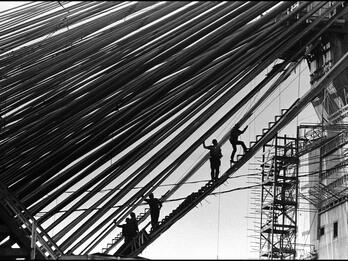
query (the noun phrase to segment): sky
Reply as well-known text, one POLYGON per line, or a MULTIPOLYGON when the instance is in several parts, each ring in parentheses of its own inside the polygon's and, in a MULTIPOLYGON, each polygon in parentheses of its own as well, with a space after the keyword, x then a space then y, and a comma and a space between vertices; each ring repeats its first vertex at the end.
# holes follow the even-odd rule
MULTIPOLYGON (((260 220, 254 209, 255 203, 258 199, 253 196, 253 190, 247 189, 221 194, 209 196, 170 228, 142 252, 141 256, 151 259, 258 259, 258 253, 252 249, 258 246, 253 244, 259 240, 251 237, 259 234, 253 232, 255 222, 260 220)), ((263 128, 267 127, 268 123, 273 118, 274 112, 289 107, 293 98, 299 97, 310 88, 308 67, 304 62, 293 72, 291 76, 268 100, 248 122, 249 128, 241 137, 248 147, 250 141, 255 140, 255 136, 261 133, 263 128)), ((295 137, 296 131, 296 125, 300 123, 317 122, 317 118, 313 108, 310 104, 304 111, 295 118, 293 122, 283 129, 282 133, 295 137)), ((220 192, 251 185, 252 179, 245 177, 233 178, 214 191, 220 192)), ((255 157, 233 175, 234 177, 257 173, 257 168, 260 163, 259 158, 255 157)), ((224 173, 229 168, 229 156, 231 152, 231 145, 226 143, 222 148, 223 158, 220 173, 224 173)), ((0 11, 25 3, 27 1, 1 1, 0 6, 0 11)), ((208 162, 201 169, 201 179, 210 179, 210 170, 208 162)), ((163 213, 170 208, 170 203, 165 203, 159 219, 164 218, 163 213)), ((184 185, 188 195, 192 189, 191 185, 184 185)), ((221 137, 215 137, 219 140, 227 129, 233 126, 224 126, 225 131, 221 131, 221 137)), ((244 109, 244 113, 252 105, 248 104, 244 109)), ((192 159, 192 164, 196 163, 200 158, 192 159)), ((231 103, 238 101, 238 94, 231 103)), ((210 144, 212 140, 207 140, 205 144, 210 144)), ((202 148, 202 155, 207 152, 202 148)), ((249 88, 254 87, 252 82, 249 88)), ((114 231, 116 235, 120 231, 114 231)), ((241 148, 237 148, 240 153, 241 148)))
POLYGON ((6 10, 17 6, 25 3, 28 3, 28 1, 1 1, 0 4, 0 10, 3 11, 1 10, 6 10))

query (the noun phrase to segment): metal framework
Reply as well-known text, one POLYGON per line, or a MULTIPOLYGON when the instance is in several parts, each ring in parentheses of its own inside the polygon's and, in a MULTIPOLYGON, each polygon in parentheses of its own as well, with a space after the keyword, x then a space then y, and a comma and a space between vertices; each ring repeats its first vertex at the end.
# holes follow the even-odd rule
MULTIPOLYGON (((32 216, 19 200, 2 184, 0 182, 0 204, 2 220, 7 225, 12 227, 21 233, 17 235, 23 238, 17 239, 22 241, 18 244, 28 245, 28 242, 30 242, 30 259, 43 259, 47 258, 52 259, 56 259, 63 254, 62 252, 56 244, 46 232, 39 224, 36 219, 32 216), (12 224, 9 224, 9 219, 5 217, 13 217, 13 221, 12 224)), ((28 253, 24 253, 20 254, 24 257, 28 256, 28 253)))
MULTIPOLYGON (((276 2, 224 2, 218 5, 214 2, 169 2, 145 1, 125 3, 114 1, 72 3, 62 9, 52 2, 34 3, 1 15, 2 34, 0 55, 1 79, 1 133, 0 184, 4 185, 1 195, 1 228, 6 226, 11 230, 1 234, 0 247, 10 251, 15 242, 24 250, 20 256, 13 252, 11 257, 25 257, 59 258, 69 255, 86 255, 95 250, 132 211, 139 210, 144 197, 155 190, 169 178, 182 173, 177 169, 205 140, 226 123, 263 89, 265 93, 257 100, 239 121, 243 125, 313 49, 323 33, 348 10, 344 2, 336 1, 316 17, 312 16, 328 3, 319 1, 300 15, 309 3, 292 1, 276 2), (276 64, 263 80, 192 143, 186 151, 159 173, 155 172, 158 162, 162 162, 223 106, 280 57, 284 61, 276 64), (84 184, 54 207, 50 205, 80 182, 84 184), (159 150, 159 145, 177 131, 179 126, 187 126, 159 150), (138 192, 131 194, 132 190, 151 175, 151 179, 138 192), (98 195, 112 183, 116 184, 101 199, 98 195), (89 206, 77 216, 73 216, 84 203, 89 206), (155 155, 145 161, 146 156, 152 153, 152 149, 158 149, 155 155), (27 21, 29 13, 40 17, 27 21), (52 222, 50 218, 61 212, 65 212, 52 222), (8 239, 8 234, 15 237, 17 242, 8 239), (41 211, 46 213, 34 220, 41 211), (134 168, 140 161, 142 166, 134 168)), ((149 215, 147 210, 137 217, 142 229, 131 251, 133 256, 140 252, 224 182, 264 146, 331 82, 346 69, 348 62, 348 51, 330 67, 325 75, 319 75, 316 84, 258 136, 248 152, 224 173, 216 183, 209 182, 189 196, 162 221, 159 229, 148 234, 144 223, 149 215)), ((289 232, 281 235, 281 257, 292 254, 290 228, 292 219, 285 209, 277 217, 289 232)), ((208 153, 169 191, 162 195, 161 200, 168 200, 208 159, 208 153)), ((276 201, 279 193, 290 201, 291 186, 279 191, 278 184, 292 185, 290 181, 279 176, 271 193, 276 201)), ((105 254, 123 238, 120 234, 107 247, 105 254)), ((291 164, 284 159, 274 164, 280 169, 282 165, 291 164)), ((228 132, 220 141, 220 145, 228 141, 228 132)), ((273 226, 271 243, 276 245, 274 233, 273 226)), ((273 205, 272 215, 278 212, 273 205)))
POLYGON ((275 259, 294 259, 296 255, 297 207, 298 209, 298 166, 299 161, 298 154, 297 138, 281 137, 277 135, 274 139, 263 146, 262 167, 261 211, 260 240, 260 258, 275 259))
POLYGON ((348 139, 347 124, 322 124, 302 124, 298 126, 299 144, 299 155, 303 155, 313 150, 318 149, 319 156, 318 157, 319 172, 317 184, 313 184, 310 186, 309 195, 312 202, 317 207, 319 212, 326 208, 333 202, 339 200, 347 194, 347 190, 342 185, 346 183, 347 177, 345 173, 348 160, 342 153, 332 159, 333 164, 328 165, 323 163, 334 153, 348 143, 348 139))
POLYGON ((306 185, 302 186, 302 190, 307 189, 305 199, 315 207, 316 222, 314 226, 316 230, 314 238, 311 241, 315 255, 310 258, 314 259, 318 258, 318 242, 322 234, 322 222, 320 217, 322 213, 338 205, 347 200, 347 180, 346 167, 348 160, 342 152, 342 147, 348 143, 347 128, 347 124, 324 124, 323 120, 321 124, 302 124, 298 127, 299 149, 299 155, 303 155, 317 149, 316 157, 310 160, 316 165, 312 170, 311 177, 306 185))

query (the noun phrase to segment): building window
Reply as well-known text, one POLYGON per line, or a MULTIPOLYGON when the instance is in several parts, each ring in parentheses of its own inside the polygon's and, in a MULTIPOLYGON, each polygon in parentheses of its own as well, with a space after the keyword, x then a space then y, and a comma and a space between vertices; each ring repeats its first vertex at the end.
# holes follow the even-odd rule
POLYGON ((334 222, 333 227, 333 238, 337 238, 338 234, 338 222, 336 222, 338 221, 334 222))
POLYGON ((325 228, 324 227, 320 227, 320 232, 319 230, 320 236, 323 236, 325 232, 325 228))

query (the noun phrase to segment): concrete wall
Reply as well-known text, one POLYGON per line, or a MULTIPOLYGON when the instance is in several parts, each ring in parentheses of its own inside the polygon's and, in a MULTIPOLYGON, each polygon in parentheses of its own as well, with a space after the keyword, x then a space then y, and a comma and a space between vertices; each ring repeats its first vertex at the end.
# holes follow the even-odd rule
POLYGON ((319 237, 318 251, 318 259, 348 259, 348 202, 345 202, 333 208, 320 215, 320 221, 321 227, 324 227, 325 233, 319 237), (334 222, 337 222, 338 229, 338 233, 336 238, 334 238, 334 222))

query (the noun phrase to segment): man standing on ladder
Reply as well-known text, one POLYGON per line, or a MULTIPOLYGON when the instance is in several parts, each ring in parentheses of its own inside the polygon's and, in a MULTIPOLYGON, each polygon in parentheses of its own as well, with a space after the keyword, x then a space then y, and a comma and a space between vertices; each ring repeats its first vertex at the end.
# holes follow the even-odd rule
POLYGON ((151 231, 155 230, 159 225, 158 221, 160 210, 161 206, 162 208, 162 203, 159 199, 155 198, 153 193, 150 193, 148 199, 144 198, 145 202, 147 202, 148 203, 150 208, 151 222, 151 227, 152 225, 151 231))
POLYGON ((232 163, 237 161, 234 161, 234 156, 237 150, 237 145, 241 145, 243 147, 244 153, 245 154, 246 154, 248 150, 244 142, 239 140, 238 141, 238 136, 244 133, 248 127, 247 125, 243 130, 244 131, 239 130, 240 126, 239 122, 238 124, 237 122, 234 127, 231 130, 229 140, 233 148, 230 161, 232 163))
POLYGON ((210 156, 211 174, 211 179, 215 182, 218 178, 219 173, 219 169, 221 162, 220 160, 222 156, 221 149, 216 139, 213 139, 212 144, 213 142, 213 145, 207 146, 205 145, 205 141, 203 141, 203 147, 210 150, 210 156))

